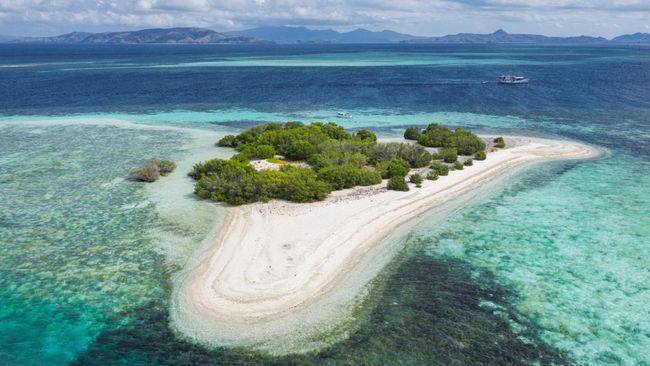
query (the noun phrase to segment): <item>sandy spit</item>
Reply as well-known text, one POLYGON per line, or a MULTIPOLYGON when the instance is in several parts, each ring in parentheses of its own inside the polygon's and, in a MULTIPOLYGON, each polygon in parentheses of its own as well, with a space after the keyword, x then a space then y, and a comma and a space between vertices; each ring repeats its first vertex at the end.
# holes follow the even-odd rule
POLYGON ((412 186, 409 192, 387 191, 383 186, 363 187, 335 192, 325 201, 307 204, 300 204, 278 201, 227 208, 227 217, 216 238, 190 261, 176 279, 170 312, 173 328, 185 336, 206 345, 244 347, 276 354, 282 354, 311 351, 344 336, 345 325, 353 321, 353 306, 373 278, 389 261, 396 250, 382 240, 402 226, 428 210, 442 210, 446 202, 485 184, 515 167, 544 160, 589 158, 598 154, 595 149, 577 142, 513 136, 505 137, 509 148, 490 153, 485 161, 478 161, 461 171, 454 171, 436 181, 425 181, 420 189, 412 186), (331 335, 339 331, 338 338, 331 335))

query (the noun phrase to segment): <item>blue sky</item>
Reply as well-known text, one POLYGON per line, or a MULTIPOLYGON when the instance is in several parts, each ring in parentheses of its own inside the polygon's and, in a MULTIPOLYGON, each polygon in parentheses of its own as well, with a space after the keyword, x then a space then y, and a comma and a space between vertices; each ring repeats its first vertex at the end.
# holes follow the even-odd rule
POLYGON ((374 30, 389 29, 420 35, 439 35, 461 32, 488 33, 500 28, 512 33, 534 33, 550 35, 577 35, 584 34, 610 37, 626 33, 650 32, 650 0, 350 0, 0 0, 0 35, 51 35, 74 31, 108 31, 154 27, 197 26, 220 30, 234 30, 265 25, 288 25, 349 30, 360 27, 374 30))

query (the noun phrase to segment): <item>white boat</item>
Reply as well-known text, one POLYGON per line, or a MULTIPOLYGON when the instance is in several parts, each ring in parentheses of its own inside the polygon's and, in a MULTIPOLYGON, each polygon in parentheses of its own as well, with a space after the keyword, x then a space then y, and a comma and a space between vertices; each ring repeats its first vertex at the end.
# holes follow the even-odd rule
POLYGON ((529 79, 526 78, 522 76, 507 75, 503 75, 498 78, 498 83, 503 84, 524 84, 529 82, 529 79))
POLYGON ((346 112, 337 112, 337 118, 351 119, 352 117, 352 115, 346 112))

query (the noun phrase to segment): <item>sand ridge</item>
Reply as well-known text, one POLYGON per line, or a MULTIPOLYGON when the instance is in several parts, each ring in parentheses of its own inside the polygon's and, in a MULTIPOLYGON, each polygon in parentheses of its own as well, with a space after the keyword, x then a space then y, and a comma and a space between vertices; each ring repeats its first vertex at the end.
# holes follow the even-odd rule
POLYGON ((319 340, 351 320, 351 306, 363 288, 390 259, 391 249, 376 244, 401 225, 428 210, 435 209, 464 193, 485 184, 515 167, 542 160, 582 158, 595 156, 597 150, 576 142, 523 137, 506 137, 509 148, 490 153, 485 161, 475 161, 474 165, 434 181, 425 181, 420 189, 412 186, 409 192, 387 191, 384 186, 362 187, 334 192, 325 201, 305 204, 275 201, 228 208, 224 225, 210 246, 199 252, 176 279, 170 312, 174 328, 184 335, 204 344, 224 346, 250 347, 278 354, 306 351, 317 347, 319 340))

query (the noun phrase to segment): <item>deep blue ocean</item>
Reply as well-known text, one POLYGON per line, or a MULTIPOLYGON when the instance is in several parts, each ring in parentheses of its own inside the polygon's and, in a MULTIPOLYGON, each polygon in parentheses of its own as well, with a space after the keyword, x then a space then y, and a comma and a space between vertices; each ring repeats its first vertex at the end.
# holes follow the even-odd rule
POLYGON ((650 47, 637 46, 425 45, 172 46, 168 45, 0 45, 0 365, 253 365, 526 365, 549 364, 608 365, 650 365, 650 47), (169 300, 174 278, 186 259, 210 233, 221 213, 219 207, 193 199, 191 183, 183 176, 196 160, 225 154, 211 145, 220 136, 264 121, 335 121, 350 129, 369 128, 386 137, 399 136, 405 126, 435 122, 485 133, 537 135, 578 140, 600 147, 604 153, 598 159, 549 163, 532 167, 479 194, 443 219, 425 216, 407 235, 395 240, 402 250, 373 285, 355 327, 346 339, 314 353, 275 357, 242 349, 207 349, 175 333, 169 323, 169 300), (172 158, 179 163, 178 173, 150 186, 123 180, 130 169, 154 157, 172 158), (531 78, 528 85, 497 85, 500 74, 520 74, 531 78), (349 111, 353 119, 336 120, 336 111, 349 111))

